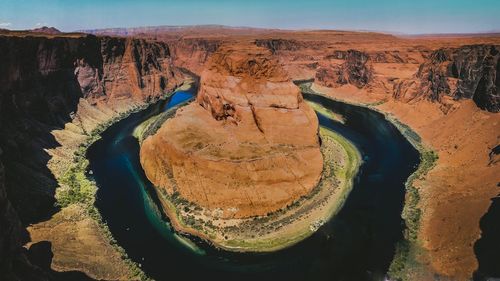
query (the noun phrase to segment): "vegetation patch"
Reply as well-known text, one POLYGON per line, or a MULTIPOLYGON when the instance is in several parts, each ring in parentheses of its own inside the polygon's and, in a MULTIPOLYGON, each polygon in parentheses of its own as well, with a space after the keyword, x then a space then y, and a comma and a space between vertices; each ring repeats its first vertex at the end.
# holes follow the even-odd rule
POLYGON ((57 179, 60 186, 56 191, 56 206, 63 208, 73 204, 78 204, 84 208, 89 216, 97 222, 110 245, 120 254, 124 262, 128 267, 131 273, 130 278, 140 280, 150 280, 141 269, 140 265, 130 259, 123 248, 119 245, 112 235, 107 225, 103 220, 98 210, 94 205, 96 192, 98 188, 96 182, 89 178, 87 174, 89 163, 86 157, 87 149, 95 142, 100 139, 100 134, 107 128, 113 124, 135 112, 145 109, 149 105, 135 107, 127 111, 121 113, 104 123, 98 125, 95 129, 88 133, 85 141, 79 145, 74 153, 72 161, 67 171, 57 179))
POLYGON ((420 142, 420 138, 416 139, 417 134, 407 127, 400 127, 401 123, 395 122, 396 125, 407 138, 420 153, 420 163, 418 168, 408 179, 405 184, 406 188, 405 203, 402 214, 406 227, 403 240, 398 242, 394 258, 389 268, 388 275, 395 280, 411 280, 411 275, 413 271, 420 267, 417 257, 422 251, 418 238, 418 234, 421 216, 421 211, 418 206, 420 199, 420 195, 417 188, 413 185, 416 179, 423 179, 428 172, 434 167, 439 157, 436 152, 426 147, 420 142))

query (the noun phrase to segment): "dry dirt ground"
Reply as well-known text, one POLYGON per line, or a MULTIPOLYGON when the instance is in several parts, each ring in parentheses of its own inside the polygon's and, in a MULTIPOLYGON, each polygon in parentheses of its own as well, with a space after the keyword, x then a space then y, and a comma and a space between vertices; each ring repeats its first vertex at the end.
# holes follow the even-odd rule
POLYGON ((77 269, 84 272, 90 277, 95 279, 114 280, 129 280, 130 273, 120 254, 109 243, 107 237, 103 236, 102 231, 96 221, 86 215, 85 208, 75 204, 61 210, 49 220, 29 227, 28 230, 31 235, 31 242, 27 244, 28 247, 32 244, 42 241, 50 241, 52 244, 52 251, 54 255, 52 261, 52 269, 58 271, 71 271, 77 269))

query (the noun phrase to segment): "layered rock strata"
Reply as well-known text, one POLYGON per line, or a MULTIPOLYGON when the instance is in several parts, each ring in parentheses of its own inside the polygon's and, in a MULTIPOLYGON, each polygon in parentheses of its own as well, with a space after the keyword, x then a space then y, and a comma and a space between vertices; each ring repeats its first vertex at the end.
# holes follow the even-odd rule
POLYGON ((414 79, 404 81, 395 86, 394 97, 398 99, 407 101, 422 97, 435 101, 443 102, 446 97, 457 100, 462 99, 472 99, 479 108, 492 112, 500 112, 500 47, 492 45, 471 45, 459 48, 441 49, 434 51, 430 56, 420 67, 414 79))
POLYGON ((220 218, 241 218, 264 215, 287 206, 308 193, 315 187, 320 179, 323 163, 319 148, 318 121, 314 111, 303 101, 300 91, 290 80, 275 57, 267 50, 254 45, 241 43, 222 46, 211 57, 201 79, 201 87, 196 101, 178 111, 175 117, 165 122, 156 134, 147 138, 141 148, 141 163, 148 177, 161 192, 181 197, 209 210, 211 215, 220 218))

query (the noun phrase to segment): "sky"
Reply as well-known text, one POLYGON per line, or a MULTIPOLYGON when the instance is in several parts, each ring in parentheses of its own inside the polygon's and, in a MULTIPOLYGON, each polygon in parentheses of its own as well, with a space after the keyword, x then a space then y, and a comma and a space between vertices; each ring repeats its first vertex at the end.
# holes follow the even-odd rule
POLYGON ((468 33, 500 31, 500 0, 381 0, 375 1, 363 0, 306 0, 302 1, 288 0, 203 0, 93 0, 0 0, 0 28, 17 29, 29 29, 41 26, 53 26, 63 31, 117 27, 127 27, 169 25, 187 25, 218 24, 222 25, 288 29, 321 29, 366 30, 413 34, 432 33, 468 33))

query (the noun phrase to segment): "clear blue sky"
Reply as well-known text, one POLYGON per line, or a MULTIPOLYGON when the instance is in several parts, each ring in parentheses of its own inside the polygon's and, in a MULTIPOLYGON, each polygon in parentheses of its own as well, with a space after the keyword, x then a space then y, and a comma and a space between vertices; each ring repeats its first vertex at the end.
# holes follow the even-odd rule
POLYGON ((231 1, 227 0, 142 0, 38 0, 0 0, 0 28, 25 29, 41 25, 53 26, 65 31, 100 28, 169 25, 220 24, 224 25, 281 28, 290 29, 317 29, 375 30, 408 33, 446 33, 469 32, 500 31, 500 0, 381 0, 375 1, 363 0, 306 0, 302 1, 262 0, 231 1))

